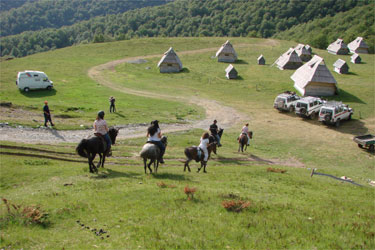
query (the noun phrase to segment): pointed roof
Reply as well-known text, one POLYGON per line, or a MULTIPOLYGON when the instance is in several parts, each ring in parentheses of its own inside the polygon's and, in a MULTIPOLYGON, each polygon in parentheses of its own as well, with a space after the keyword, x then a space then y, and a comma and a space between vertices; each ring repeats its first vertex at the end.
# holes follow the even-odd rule
POLYGON ((299 44, 295 47, 296 53, 299 55, 297 56, 306 55, 311 55, 310 51, 305 48, 307 47, 303 44, 299 44))
POLYGON ((302 61, 296 52, 295 49, 291 48, 290 49, 278 58, 275 62, 277 65, 277 66, 282 68, 283 67, 289 62, 294 62, 303 64, 302 63, 302 61))
POLYGON ((230 73, 231 71, 236 72, 237 72, 237 71, 231 63, 226 69, 225 68, 226 73, 230 73))
POLYGON ((301 88, 305 88, 310 82, 314 82, 331 83, 336 85, 337 83, 325 64, 324 59, 316 55, 312 58, 312 59, 302 66, 295 71, 291 78, 295 83, 295 84, 301 88))
POLYGON ((264 57, 262 54, 261 54, 257 59, 258 61, 265 58, 264 57))
POLYGON ((354 51, 359 48, 368 49, 369 47, 365 42, 363 38, 361 37, 357 37, 357 38, 348 44, 348 49, 349 47, 350 51, 354 51))
POLYGON ((344 60, 340 59, 339 59, 332 65, 336 68, 340 68, 343 67, 346 63, 344 60))
POLYGON ((339 39, 341 38, 338 39, 334 42, 330 44, 327 48, 328 51, 337 52, 341 49, 348 49, 347 45, 344 43, 343 39, 339 39))
POLYGON ((171 46, 164 54, 164 55, 159 62, 157 66, 160 67, 161 64, 164 63, 177 63, 182 69, 182 63, 179 58, 171 46))
POLYGON ((354 53, 351 57, 352 60, 354 60, 358 58, 360 58, 360 59, 362 58, 358 55, 360 54, 354 53))
POLYGON ((229 41, 228 39, 220 48, 216 53, 216 57, 217 57, 222 53, 233 54, 237 59, 237 55, 233 47, 229 41))

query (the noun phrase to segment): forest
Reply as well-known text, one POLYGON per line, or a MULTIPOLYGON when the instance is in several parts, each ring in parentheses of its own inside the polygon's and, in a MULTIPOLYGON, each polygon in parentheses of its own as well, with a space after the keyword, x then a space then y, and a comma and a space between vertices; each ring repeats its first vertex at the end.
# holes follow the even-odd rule
MULTIPOLYGON (((187 36, 191 37, 206 36, 260 37, 264 38, 273 37, 308 43, 315 47, 324 48, 332 41, 338 37, 351 38, 361 36, 368 40, 368 44, 373 48, 374 44, 374 3, 369 0, 358 1, 352 0, 334 0, 310 1, 288 0, 271 1, 255 0, 251 1, 239 0, 176 0, 163 5, 136 9, 117 14, 100 15, 84 21, 79 21, 81 16, 89 17, 92 10, 82 9, 82 14, 76 7, 70 14, 75 23, 69 26, 64 26, 60 28, 49 28, 33 31, 25 31, 20 34, 1 37, 1 56, 11 56, 20 57, 48 50, 70 46, 82 43, 96 43, 130 39, 140 37, 170 37, 187 36), (358 18, 353 15, 362 16, 366 14, 366 18, 358 18), (331 25, 334 19, 335 26, 331 25), (346 31, 350 28, 350 32, 346 31)), ((83 1, 74 0, 70 3, 80 2, 100 6, 100 1, 87 0, 83 1)), ((16 8, 6 12, 6 16, 20 10, 16 8)), ((57 9, 59 15, 64 16, 64 8, 57 9)), ((53 0, 57 4, 66 3, 66 1, 53 0)), ((62 25, 51 22, 51 27, 62 25)), ((5 29, 4 34, 15 31, 5 29)), ((39 1, 31 4, 44 3, 44 1, 39 1)), ((46 11, 44 15, 50 15, 50 11, 46 11)), ((129 0, 129 4, 135 2, 129 0)), ((112 1, 116 3, 123 1, 112 1)))

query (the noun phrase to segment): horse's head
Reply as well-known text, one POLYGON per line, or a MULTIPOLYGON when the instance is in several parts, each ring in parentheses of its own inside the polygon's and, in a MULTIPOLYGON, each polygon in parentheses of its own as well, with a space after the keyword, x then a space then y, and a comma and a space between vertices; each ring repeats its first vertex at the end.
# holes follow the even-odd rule
POLYGON ((168 143, 167 142, 167 137, 166 136, 162 136, 161 141, 165 146, 166 147, 168 143))
POLYGON ((213 151, 215 155, 216 154, 217 144, 217 143, 215 139, 211 134, 209 137, 209 147, 212 151, 212 153, 213 151))
POLYGON ((224 130, 223 128, 220 128, 218 132, 219 137, 221 138, 224 130))
POLYGON ((110 127, 109 131, 108 133, 112 142, 112 144, 115 144, 116 138, 118 134, 119 131, 120 130, 113 127, 110 127))

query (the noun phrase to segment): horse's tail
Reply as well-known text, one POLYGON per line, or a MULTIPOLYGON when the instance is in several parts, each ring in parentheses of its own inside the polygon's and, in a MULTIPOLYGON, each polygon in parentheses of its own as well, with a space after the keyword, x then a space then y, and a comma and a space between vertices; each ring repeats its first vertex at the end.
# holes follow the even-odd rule
POLYGON ((86 139, 82 139, 81 141, 76 148, 76 152, 82 157, 88 158, 87 150, 86 150, 87 148, 87 144, 88 140, 86 139))
POLYGON ((185 148, 185 152, 184 150, 185 156, 186 156, 188 160, 193 159, 193 158, 189 149, 191 148, 185 148))

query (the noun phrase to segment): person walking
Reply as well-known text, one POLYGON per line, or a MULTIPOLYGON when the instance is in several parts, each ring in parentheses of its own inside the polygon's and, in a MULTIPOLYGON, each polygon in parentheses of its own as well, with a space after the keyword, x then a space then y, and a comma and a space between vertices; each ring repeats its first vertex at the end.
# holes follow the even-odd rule
POLYGON ((110 113, 115 112, 116 111, 115 104, 115 99, 112 95, 109 99, 110 105, 110 113))
POLYGON ((106 156, 110 156, 111 155, 111 151, 110 151, 112 143, 108 133, 109 129, 105 120, 104 119, 104 115, 105 115, 104 111, 99 111, 93 125, 94 129, 94 134, 99 134, 104 137, 105 140, 107 145, 106 156))
POLYGON ((148 139, 147 141, 151 142, 158 146, 160 150, 160 153, 159 162, 163 164, 164 163, 163 156, 165 152, 165 146, 161 140, 162 137, 161 130, 158 123, 160 121, 156 120, 151 122, 151 126, 148 127, 147 134, 148 139))
POLYGON ((47 127, 47 122, 50 122, 50 125, 53 126, 54 126, 54 125, 51 119, 51 115, 48 105, 48 101, 44 101, 44 105, 45 104, 43 108, 44 118, 45 119, 44 126, 47 127))
POLYGON ((222 146, 220 142, 220 136, 218 134, 218 126, 215 124, 217 124, 217 120, 215 120, 214 120, 212 125, 211 123, 209 130, 211 133, 216 139, 218 143, 218 147, 221 147, 222 146))

